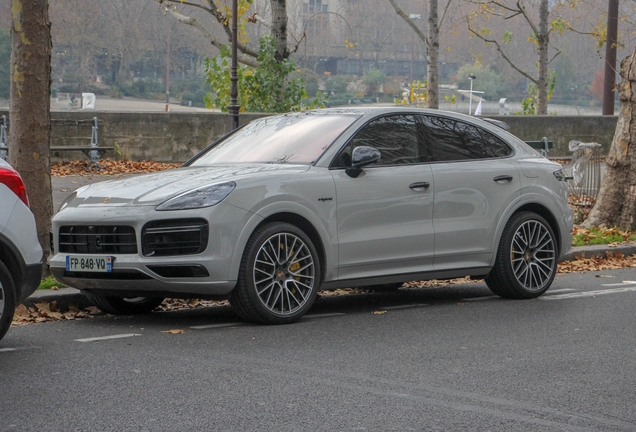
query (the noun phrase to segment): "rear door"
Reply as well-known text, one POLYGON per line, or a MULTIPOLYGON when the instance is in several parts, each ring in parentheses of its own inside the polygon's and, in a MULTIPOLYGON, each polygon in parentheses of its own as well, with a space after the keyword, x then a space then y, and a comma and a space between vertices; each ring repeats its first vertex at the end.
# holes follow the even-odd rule
POLYGON ((435 234, 435 253, 434 266, 435 270, 489 266, 494 252, 496 229, 504 211, 521 193, 521 182, 517 168, 507 160, 513 153, 512 148, 489 132, 477 126, 450 118, 429 115, 422 117, 423 134, 430 152, 431 165, 435 187, 433 222, 435 234))

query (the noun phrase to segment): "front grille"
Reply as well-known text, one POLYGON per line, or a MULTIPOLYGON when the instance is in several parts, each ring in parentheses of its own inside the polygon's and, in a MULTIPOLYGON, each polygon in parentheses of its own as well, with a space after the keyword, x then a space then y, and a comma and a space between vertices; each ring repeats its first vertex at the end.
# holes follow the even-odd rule
POLYGON ((201 253, 206 249, 208 240, 208 224, 206 220, 205 219, 185 219, 158 221, 149 222, 142 228, 142 250, 144 256, 168 256, 189 255, 201 253))
POLYGON ((129 226, 108 226, 88 225, 86 226, 64 226, 60 227, 59 236, 59 244, 60 252, 65 253, 106 254, 133 254, 137 253, 137 245, 135 231, 133 227, 129 226))

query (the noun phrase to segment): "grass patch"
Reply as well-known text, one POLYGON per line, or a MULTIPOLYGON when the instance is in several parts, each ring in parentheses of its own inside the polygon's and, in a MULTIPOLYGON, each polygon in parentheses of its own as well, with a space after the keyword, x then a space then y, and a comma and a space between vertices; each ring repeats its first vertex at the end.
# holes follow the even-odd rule
POLYGON ((575 227, 573 233, 572 246, 604 245, 613 244, 630 241, 636 241, 636 232, 623 231, 617 228, 595 228, 587 229, 575 227))
POLYGON ((54 287, 60 288, 64 288, 67 287, 63 284, 57 281, 51 276, 47 276, 46 278, 42 280, 38 288, 38 290, 52 289, 54 287))

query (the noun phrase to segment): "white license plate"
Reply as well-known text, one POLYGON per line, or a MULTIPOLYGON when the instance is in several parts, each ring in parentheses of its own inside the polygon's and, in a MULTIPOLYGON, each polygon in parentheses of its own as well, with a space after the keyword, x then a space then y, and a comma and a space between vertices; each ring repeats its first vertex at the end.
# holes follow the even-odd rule
POLYGON ((96 272, 112 272, 112 263, 115 258, 108 256, 88 256, 75 255, 71 256, 66 256, 66 270, 69 271, 96 272))

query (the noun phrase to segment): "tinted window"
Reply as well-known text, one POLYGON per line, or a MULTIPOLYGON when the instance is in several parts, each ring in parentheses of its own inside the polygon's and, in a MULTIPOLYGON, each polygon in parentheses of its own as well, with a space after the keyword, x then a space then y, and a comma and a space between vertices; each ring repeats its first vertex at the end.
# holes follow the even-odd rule
POLYGON ((422 116, 422 136, 430 152, 431 161, 452 161, 484 158, 489 157, 487 154, 484 141, 478 128, 469 124, 451 119, 442 117, 430 116, 422 116))
POLYGON ((350 162, 350 156, 352 149, 358 146, 369 146, 378 149, 382 155, 377 165, 409 164, 423 162, 423 156, 418 143, 416 122, 414 115, 394 115, 373 120, 356 133, 352 140, 340 154, 334 166, 347 166, 350 162))
POLYGON ((309 164, 316 160, 346 128, 350 126, 358 117, 351 115, 321 114, 314 112, 307 112, 270 117, 255 121, 250 123, 212 148, 193 162, 190 166, 201 166, 222 163, 292 163, 309 164))
POLYGON ((512 155, 512 150, 504 141, 488 132, 482 129, 482 135, 484 139, 486 150, 487 157, 506 157, 512 155))

